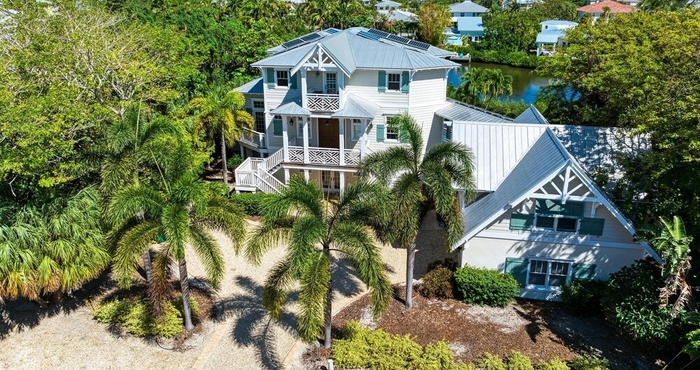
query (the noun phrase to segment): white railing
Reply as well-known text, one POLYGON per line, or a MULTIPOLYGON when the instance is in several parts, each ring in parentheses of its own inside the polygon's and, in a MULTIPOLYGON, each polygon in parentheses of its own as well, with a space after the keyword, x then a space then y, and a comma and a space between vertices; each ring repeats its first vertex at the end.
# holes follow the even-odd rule
POLYGON ((264 137, 265 134, 259 132, 243 128, 242 135, 240 141, 259 148, 266 148, 264 137))
POLYGON ((303 163, 304 161, 304 155, 303 147, 295 147, 289 146, 291 147, 288 147, 289 156, 289 160, 290 162, 303 163))
POLYGON ((263 170, 262 167, 258 169, 258 180, 260 180, 257 185, 263 192, 268 193, 280 193, 282 188, 284 188, 285 184, 278 180, 268 172, 263 170))
POLYGON ((359 164, 361 159, 360 152, 352 151, 354 150, 345 149, 343 154, 344 156, 344 164, 347 165, 357 165, 359 164))
POLYGON ((278 180, 267 171, 268 165, 275 167, 280 164, 282 160, 278 158, 283 157, 283 153, 280 149, 271 156, 267 158, 248 158, 235 170, 236 182, 236 186, 245 190, 253 190, 258 189, 266 193, 280 193, 285 184, 278 180))
POLYGON ((306 94, 306 104, 305 108, 312 111, 335 111, 339 109, 339 95, 335 94, 306 94))
POLYGON ((256 170, 253 169, 252 158, 246 158, 235 170, 235 176, 236 186, 251 187, 255 187, 256 181, 256 170))
MULTIPOLYGON (((308 154, 309 164, 317 164, 340 165, 340 150, 331 148, 322 148, 312 147, 308 149, 308 154)), ((345 149, 343 152, 344 160, 344 165, 349 165, 351 166, 358 165, 360 161, 360 152, 349 149, 345 149)), ((303 147, 294 146, 288 148, 289 154, 289 162, 300 163, 304 163, 304 151, 303 147)))
POLYGON ((261 167, 266 171, 270 171, 274 169, 282 163, 284 159, 284 153, 282 148, 266 158, 262 160, 262 164, 261 167))

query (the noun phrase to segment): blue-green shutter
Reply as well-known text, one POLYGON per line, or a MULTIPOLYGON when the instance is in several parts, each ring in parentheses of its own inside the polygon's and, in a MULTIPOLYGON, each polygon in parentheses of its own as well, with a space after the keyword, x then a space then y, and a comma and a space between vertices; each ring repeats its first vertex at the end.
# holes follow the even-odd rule
POLYGON ((277 136, 281 136, 283 131, 283 123, 281 118, 274 118, 273 121, 273 135, 277 136))
POLYGON ((603 230, 605 221, 605 219, 597 218, 582 218, 581 221, 578 233, 581 235, 591 235, 600 236, 603 234, 603 230))
POLYGON ((528 259, 526 258, 506 258, 505 268, 505 272, 510 274, 519 282, 521 286, 525 286, 527 277, 528 259))
POLYGON ((409 91, 409 72, 407 71, 403 71, 405 72, 402 72, 401 80, 402 84, 401 91, 403 93, 408 93, 409 91))
POLYGON ((276 79, 275 72, 274 68, 268 68, 267 71, 267 80, 268 88, 273 89, 275 88, 276 84, 276 79))
POLYGON ((378 71, 378 91, 381 92, 385 92, 386 90, 386 72, 384 71, 378 71))
POLYGON ((385 136, 385 125, 381 124, 377 124, 376 127, 376 138, 377 142, 384 142, 385 136))
POLYGON ((299 73, 298 72, 291 76, 290 87, 292 89, 297 89, 298 82, 298 77, 299 73))
POLYGON ((571 201, 566 203, 565 208, 565 214, 567 215, 579 217, 583 217, 584 211, 584 202, 579 202, 571 201))
POLYGON ((570 216, 583 217, 584 211, 584 205, 582 202, 570 201, 563 205, 560 201, 547 199, 536 199, 536 214, 553 215, 566 215, 570 216))
POLYGON ((574 263, 573 265, 572 278, 575 279, 591 280, 594 279, 596 270, 596 265, 594 264, 574 263))
POLYGON ((443 125, 442 136, 442 142, 447 142, 447 126, 443 125))
POLYGON ((534 220, 534 215, 528 214, 524 214, 512 213, 510 220, 510 230, 531 230, 533 226, 534 220))

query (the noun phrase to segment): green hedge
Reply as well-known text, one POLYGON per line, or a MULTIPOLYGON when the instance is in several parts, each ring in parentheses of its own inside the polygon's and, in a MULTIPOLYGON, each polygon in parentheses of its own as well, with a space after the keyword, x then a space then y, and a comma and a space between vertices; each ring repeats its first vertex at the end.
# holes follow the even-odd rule
POLYGON ((272 194, 268 194, 260 192, 254 193, 248 193, 232 194, 231 199, 236 203, 240 204, 244 209, 247 215, 252 216, 261 216, 265 205, 271 200, 275 199, 276 195, 272 194))
MULTIPOLYGON (((122 300, 116 299, 109 301, 102 302, 94 311, 93 315, 98 322, 114 324, 120 324, 132 334, 139 337, 147 337, 151 336, 160 337, 173 337, 183 330, 182 297, 168 303, 167 301, 163 306, 164 314, 155 318, 150 307, 145 299, 139 300, 122 300)), ((198 312, 198 305, 194 299, 190 298, 190 305, 193 317, 198 312)))
POLYGON ((541 63, 544 58, 522 51, 510 52, 490 50, 480 50, 471 46, 448 46, 447 49, 456 53, 465 55, 469 53, 472 61, 477 62, 495 63, 527 68, 537 68, 541 63))
POLYGON ((442 264, 440 264, 432 268, 429 266, 427 272, 422 279, 422 282, 418 289, 422 295, 428 298, 454 298, 455 294, 455 289, 454 272, 448 267, 442 264))
POLYGON ((464 302, 474 304, 502 307, 506 306, 515 298, 519 295, 520 289, 519 284, 513 276, 509 274, 505 274, 495 270, 466 266, 455 271, 455 280, 457 285, 457 289, 461 295, 464 302))
POLYGON ((602 311, 601 300, 605 291, 606 283, 601 281, 593 280, 588 280, 574 279, 571 284, 563 286, 561 296, 563 304, 566 310, 573 314, 580 316, 595 316, 602 315, 602 311))

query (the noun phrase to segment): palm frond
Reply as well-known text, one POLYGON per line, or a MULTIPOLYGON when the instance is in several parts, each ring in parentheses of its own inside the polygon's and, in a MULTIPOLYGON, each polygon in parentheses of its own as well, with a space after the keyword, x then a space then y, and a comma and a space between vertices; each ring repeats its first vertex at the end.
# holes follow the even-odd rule
POLYGON ((203 223, 208 227, 225 233, 232 241, 236 254, 238 254, 244 242, 246 236, 247 218, 244 211, 241 206, 235 203, 229 198, 221 196, 210 195, 207 200, 207 206, 205 210, 197 214, 197 221, 203 223))
POLYGON ((160 223, 164 231, 168 250, 169 250, 173 257, 178 262, 185 258, 185 245, 189 238, 189 215, 186 208, 184 206, 176 204, 170 204, 165 206, 162 215, 160 219, 160 223))
POLYGON ((373 230, 375 237, 384 243, 390 242, 390 231, 389 224, 393 207, 391 196, 387 188, 380 183, 375 181, 367 181, 361 179, 350 184, 345 190, 338 204, 335 217, 341 220, 352 220, 360 222, 373 230))
MULTIPOLYGON (((292 235, 292 231, 291 222, 281 223, 267 222, 262 223, 252 231, 245 243, 246 247, 245 252, 246 259, 254 264, 259 265, 263 254, 273 248, 282 246, 287 244, 291 241, 292 235)), ((288 219, 284 221, 292 221, 288 219)))
POLYGON ((130 286, 133 272, 137 269, 138 261, 143 254, 155 241, 157 236, 163 232, 163 231, 158 221, 148 221, 138 224, 125 231, 119 239, 116 248, 113 259, 113 271, 120 286, 125 287, 130 286))
POLYGON ((287 299, 289 290, 294 280, 291 270, 290 263, 290 255, 280 262, 270 271, 263 288, 262 299, 263 305, 270 314, 272 318, 279 321, 282 313, 284 304, 287 299))
POLYGON ((397 243, 402 247, 406 247, 415 240, 418 232, 421 220, 423 204, 425 200, 419 181, 417 181, 414 174, 406 172, 400 176, 394 184, 391 191, 394 209, 390 224, 390 228, 396 231, 394 236, 397 243))
POLYGON ((423 134, 421 128, 412 116, 408 112, 404 112, 397 117, 394 117, 394 121, 398 125, 401 142, 407 142, 410 148, 413 160, 413 166, 414 170, 418 167, 420 159, 423 153, 423 134))
POLYGON ((375 152, 368 155, 359 163, 358 175, 364 178, 373 177, 384 183, 388 183, 388 181, 398 173, 405 171, 411 171, 414 167, 415 159, 412 152, 406 147, 391 147, 380 152, 375 152))
POLYGON ((322 241, 325 236, 327 230, 323 220, 315 217, 303 217, 296 220, 292 228, 291 239, 288 247, 292 257, 290 261, 290 266, 295 277, 299 278, 311 256, 317 254, 316 245, 322 241))
POLYGON ((152 262, 152 276, 147 289, 148 298, 154 311, 155 316, 158 317, 162 315, 163 311, 163 303, 170 300, 174 294, 174 289, 171 283, 172 277, 172 269, 173 261, 167 253, 158 252, 152 262))
POLYGON ((448 172, 440 164, 433 162, 423 163, 423 180, 427 194, 435 203, 436 209, 439 214, 447 213, 452 205, 456 192, 456 190, 452 187, 452 183, 448 172))
POLYGON ((133 186, 117 192, 112 198, 107 208, 105 219, 112 226, 119 226, 125 223, 130 219, 135 217, 139 214, 143 213, 146 218, 158 217, 162 211, 162 206, 165 200, 160 192, 145 187, 137 186, 133 186))
POLYGON ((222 252, 220 247, 214 238, 204 229, 195 225, 190 228, 190 237, 189 242, 199 257, 206 271, 208 279, 210 280, 214 288, 218 288, 224 273, 224 261, 222 252))
POLYGON ((316 340, 324 323, 324 313, 326 306, 329 302, 327 300, 328 291, 330 288, 330 260, 326 253, 316 253, 313 257, 309 258, 309 262, 303 272, 300 279, 300 284, 299 303, 300 307, 299 318, 299 326, 301 338, 308 343, 316 340))
POLYGON ((430 148, 426 153, 423 159, 423 165, 430 163, 436 163, 447 169, 450 174, 451 180, 460 187, 469 188, 473 187, 474 167, 474 159, 470 149, 460 143, 448 142, 444 142, 436 145, 430 148))
POLYGON ((314 182, 307 182, 302 176, 294 175, 289 180, 287 186, 278 197, 268 203, 264 211, 266 217, 273 219, 287 217, 291 211, 300 215, 312 215, 316 217, 322 218, 324 213, 321 203, 323 197, 323 193, 320 187, 314 182))

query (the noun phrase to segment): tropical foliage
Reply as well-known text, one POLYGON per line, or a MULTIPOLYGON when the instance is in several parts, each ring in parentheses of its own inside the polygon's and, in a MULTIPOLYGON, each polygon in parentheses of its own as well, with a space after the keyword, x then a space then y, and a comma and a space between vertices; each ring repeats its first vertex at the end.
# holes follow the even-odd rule
POLYGON ((441 45, 443 42, 445 28, 450 27, 451 25, 451 15, 449 12, 449 8, 444 5, 443 5, 430 0, 424 2, 419 6, 417 11, 418 23, 418 37, 423 41, 435 45, 441 45))
POLYGON ((325 198, 320 186, 294 175, 280 196, 270 202, 265 208, 263 221, 248 241, 246 255, 252 262, 259 263, 264 252, 273 247, 285 245, 288 250, 285 258, 273 268, 267 278, 263 292, 263 304, 273 318, 280 319, 290 291, 295 281, 299 283, 299 301, 300 309, 298 327, 303 339, 310 342, 317 339, 323 328, 325 348, 331 347, 331 306, 333 298, 332 277, 338 259, 349 265, 370 291, 373 317, 378 317, 388 306, 392 293, 384 268, 377 242, 387 240, 386 228, 389 220, 391 203, 388 192, 377 183, 357 181, 347 186, 338 199, 325 198))
POLYGON ((457 192, 451 185, 455 184, 465 194, 466 199, 472 199, 474 192, 473 167, 473 158, 469 149, 460 143, 447 142, 425 149, 421 129, 413 118, 406 112, 394 119, 391 123, 398 131, 400 141, 407 144, 371 154, 361 161, 358 173, 363 177, 374 177, 385 183, 392 181, 391 193, 394 200, 394 211, 390 224, 390 230, 401 230, 392 236, 398 245, 407 249, 406 296, 406 307, 412 307, 413 275, 416 247, 415 239, 429 202, 433 203, 438 214, 445 220, 447 227, 447 248, 451 248, 462 235, 464 224, 457 192))
POLYGON ((513 94, 513 77, 509 75, 504 75, 501 69, 475 68, 470 68, 462 77, 463 82, 452 94, 455 99, 473 104, 478 103, 488 109, 489 103, 494 99, 502 95, 509 96, 513 94))

